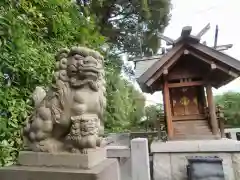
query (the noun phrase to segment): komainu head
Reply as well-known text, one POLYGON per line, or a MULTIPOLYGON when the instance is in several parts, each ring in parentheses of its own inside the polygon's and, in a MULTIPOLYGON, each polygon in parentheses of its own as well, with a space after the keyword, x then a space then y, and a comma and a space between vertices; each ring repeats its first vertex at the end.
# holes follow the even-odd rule
POLYGON ((97 52, 91 49, 90 49, 83 47, 74 47, 69 50, 70 49, 61 49, 57 55, 56 58, 57 62, 56 63, 56 71, 57 69, 55 76, 56 80, 59 79, 66 82, 69 82, 69 85, 74 88, 78 88, 86 84, 89 84, 92 89, 97 90, 99 85, 99 81, 102 81, 104 77, 103 64, 103 56, 102 56, 97 52))

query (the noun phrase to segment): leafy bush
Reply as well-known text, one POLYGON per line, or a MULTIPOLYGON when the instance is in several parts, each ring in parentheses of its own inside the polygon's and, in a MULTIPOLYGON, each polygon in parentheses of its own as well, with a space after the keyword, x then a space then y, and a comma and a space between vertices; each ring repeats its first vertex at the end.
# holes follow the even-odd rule
POLYGON ((240 107, 240 93, 232 92, 228 92, 221 95, 215 97, 216 103, 217 104, 221 105, 223 109, 224 116, 226 120, 226 124, 233 127, 240 127, 240 111, 239 113, 240 107))
POLYGON ((104 38, 99 34, 95 25, 91 18, 86 18, 80 15, 78 7, 70 1, 66 0, 24 0, 20 1, 16 4, 12 1, 5 0, 1 5, 0 14, 0 38, 1 42, 0 53, 0 81, 1 85, 0 94, 0 109, 1 113, 0 120, 0 165, 7 165, 12 162, 16 157, 18 152, 22 147, 22 143, 20 131, 24 122, 32 109, 31 104, 31 94, 36 86, 47 86, 51 81, 54 64, 54 53, 61 47, 79 44, 94 48, 99 49, 104 42, 104 38))

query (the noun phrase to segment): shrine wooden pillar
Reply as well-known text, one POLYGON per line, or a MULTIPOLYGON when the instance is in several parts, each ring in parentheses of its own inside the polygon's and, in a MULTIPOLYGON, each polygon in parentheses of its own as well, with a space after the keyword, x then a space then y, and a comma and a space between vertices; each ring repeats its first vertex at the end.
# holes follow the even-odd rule
POLYGON ((211 123, 213 136, 214 135, 219 135, 218 127, 218 123, 216 113, 216 109, 215 105, 212 91, 212 87, 211 85, 207 85, 206 87, 206 91, 208 104, 210 119, 211 123))
POLYGON ((167 126, 168 134, 168 138, 171 139, 173 138, 173 130, 172 115, 171 110, 170 95, 169 91, 168 82, 166 78, 164 78, 163 91, 164 108, 166 116, 167 126))

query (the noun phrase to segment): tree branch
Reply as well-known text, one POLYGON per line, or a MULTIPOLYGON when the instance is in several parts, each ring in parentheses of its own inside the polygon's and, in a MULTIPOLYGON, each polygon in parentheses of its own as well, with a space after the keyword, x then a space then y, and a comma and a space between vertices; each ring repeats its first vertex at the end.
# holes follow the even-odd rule
MULTIPOLYGON (((111 15, 112 8, 114 7, 115 3, 117 0, 112 0, 111 4, 110 4, 107 6, 105 6, 105 12, 102 17, 103 17, 101 21, 101 23, 105 24, 105 22, 106 24, 111 15)), ((110 1, 105 1, 108 2, 110 1)))
MULTIPOLYGON (((130 13, 128 13, 124 14, 124 17, 112 19, 109 19, 108 22, 110 22, 122 20, 128 17, 129 16, 133 15, 131 11, 130 13)), ((117 17, 116 15, 115 17, 117 17)), ((120 14, 119 15, 120 17, 120 14)), ((111 18, 112 18, 112 17, 111 16, 111 18)))

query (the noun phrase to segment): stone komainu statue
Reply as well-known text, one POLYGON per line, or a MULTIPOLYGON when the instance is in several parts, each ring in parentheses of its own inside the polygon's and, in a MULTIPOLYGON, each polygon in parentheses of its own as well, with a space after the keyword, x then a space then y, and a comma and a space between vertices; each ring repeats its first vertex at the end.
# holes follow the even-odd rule
POLYGON ((87 153, 88 148, 95 148, 101 144, 100 134, 103 133, 103 113, 106 105, 104 72, 103 65, 103 58, 97 51, 82 47, 74 47, 70 49, 61 49, 56 56, 56 68, 53 82, 51 87, 46 93, 42 88, 38 87, 33 94, 33 98, 35 102, 35 107, 33 113, 29 118, 23 132, 25 144, 33 151, 50 152, 57 152, 66 151, 87 153))

